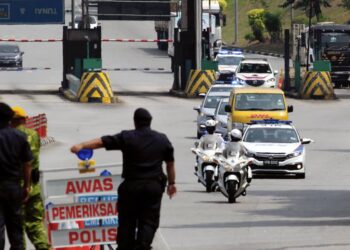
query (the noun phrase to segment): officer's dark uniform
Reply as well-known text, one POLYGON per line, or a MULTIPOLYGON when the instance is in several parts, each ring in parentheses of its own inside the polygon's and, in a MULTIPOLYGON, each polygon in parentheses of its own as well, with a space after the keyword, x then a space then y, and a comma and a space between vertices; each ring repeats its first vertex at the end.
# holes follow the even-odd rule
POLYGON ((104 146, 107 150, 121 150, 123 154, 123 168, 122 177, 126 179, 121 184, 118 189, 118 202, 119 224, 117 240, 118 245, 118 249, 151 249, 151 245, 156 231, 159 225, 161 201, 166 184, 166 177, 163 172, 162 167, 162 162, 174 162, 173 148, 166 135, 157 132, 150 129, 149 125, 144 125, 138 126, 136 123, 137 115, 135 111, 135 121, 136 129, 122 132, 113 136, 104 136, 101 138, 104 146), (137 235, 135 241, 135 231, 137 227, 137 235))
POLYGON ((23 177, 23 164, 32 160, 32 157, 29 145, 24 134, 16 129, 8 127, 8 121, 4 121, 1 116, 1 109, 0 111, 0 189, 0 249, 4 249, 5 245, 5 235, 4 231, 6 226, 7 232, 11 247, 10 250, 22 250, 26 248, 23 245, 23 230, 21 210, 23 199, 23 190, 21 186, 21 180, 23 177))

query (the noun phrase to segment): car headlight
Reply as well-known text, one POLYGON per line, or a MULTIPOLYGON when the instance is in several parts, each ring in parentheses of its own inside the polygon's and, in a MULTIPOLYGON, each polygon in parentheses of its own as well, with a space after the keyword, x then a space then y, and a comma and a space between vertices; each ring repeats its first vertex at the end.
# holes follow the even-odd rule
POLYGON ((272 83, 277 81, 276 80, 275 78, 271 78, 267 80, 268 83, 272 83))
POLYGON ((299 146, 291 153, 287 155, 287 158, 292 158, 300 156, 303 152, 304 151, 304 147, 305 146, 301 145, 299 146))
POLYGON ((214 47, 221 47, 222 45, 222 40, 219 39, 214 42, 214 47))
POLYGON ((236 79, 237 83, 242 85, 247 83, 246 82, 246 81, 237 77, 236 79))
POLYGON ((16 60, 20 59, 20 55, 16 55, 15 57, 15 61, 16 60))

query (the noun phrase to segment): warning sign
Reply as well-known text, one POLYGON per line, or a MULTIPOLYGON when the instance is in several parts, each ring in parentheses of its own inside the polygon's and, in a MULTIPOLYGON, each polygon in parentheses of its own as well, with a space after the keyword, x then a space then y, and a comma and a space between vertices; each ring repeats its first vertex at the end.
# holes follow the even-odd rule
POLYGON ((115 244, 117 235, 117 227, 97 227, 95 228, 76 229, 66 230, 62 230, 52 231, 51 234, 52 245, 56 247, 60 247, 84 245, 100 245, 115 244))
POLYGON ((117 204, 113 201, 109 202, 105 202, 101 201, 103 202, 89 203, 67 204, 53 205, 49 207, 48 211, 49 213, 49 222, 59 222, 69 220, 74 220, 97 219, 102 219, 112 217, 116 217, 118 213, 117 210, 117 204))

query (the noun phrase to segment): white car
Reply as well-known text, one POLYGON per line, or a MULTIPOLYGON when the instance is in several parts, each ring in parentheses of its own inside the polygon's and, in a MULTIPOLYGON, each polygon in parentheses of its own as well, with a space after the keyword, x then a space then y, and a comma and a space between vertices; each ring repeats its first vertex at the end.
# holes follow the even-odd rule
POLYGON ((218 62, 218 68, 219 74, 231 73, 235 72, 237 67, 241 61, 244 57, 242 51, 238 50, 227 50, 221 49, 214 60, 218 62))
POLYGON ((201 105, 193 108, 198 112, 197 121, 197 138, 199 138, 203 135, 204 135, 206 131, 205 128, 205 124, 206 120, 211 119, 213 118, 215 110, 217 106, 217 105, 221 99, 226 97, 227 99, 230 95, 231 91, 234 86, 233 85, 223 84, 216 84, 211 87, 205 96, 201 105))
POLYGON ((242 142, 247 152, 247 156, 254 158, 251 168, 254 176, 261 175, 293 175, 297 178, 305 179, 305 149, 304 144, 308 144, 313 141, 310 139, 301 139, 297 131, 290 121, 270 120, 264 120, 262 121, 256 121, 245 130, 243 137, 242 142))
MULTIPOLYGON (((97 18, 96 16, 89 16, 89 23, 90 29, 93 29, 98 27, 98 23, 97 18)), ((74 21, 75 23, 74 22, 74 27, 75 29, 82 28, 82 17, 81 15, 76 15, 78 16, 75 16, 74 21)))
POLYGON ((226 139, 228 135, 227 132, 227 126, 228 114, 225 110, 225 106, 228 105, 229 102, 229 98, 222 98, 218 104, 215 110, 214 117, 213 116, 214 119, 217 123, 215 132, 221 134, 224 139, 226 139))
POLYGON ((271 67, 269 63, 265 60, 261 59, 243 59, 240 63, 236 70, 236 78, 239 84, 246 86, 259 87, 269 87, 273 88, 277 87, 276 75, 278 74, 278 70, 273 72, 271 67))

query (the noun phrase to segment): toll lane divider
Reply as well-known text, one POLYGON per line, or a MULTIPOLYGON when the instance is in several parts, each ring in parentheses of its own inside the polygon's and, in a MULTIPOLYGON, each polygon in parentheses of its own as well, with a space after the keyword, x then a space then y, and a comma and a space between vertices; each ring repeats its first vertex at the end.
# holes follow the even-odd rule
POLYGON ((333 99, 334 97, 334 93, 333 84, 331 79, 330 72, 326 71, 307 71, 302 81, 301 92, 300 94, 303 99, 333 99))
POLYGON ((197 96, 202 93, 207 93, 209 89, 214 83, 216 79, 216 74, 214 70, 191 70, 188 78, 187 83, 185 90, 187 97, 193 97, 197 96))
MULTIPOLYGON (((164 71, 167 69, 163 68, 149 68, 145 67, 147 68, 103 68, 100 70, 109 71, 164 71)), ((170 74, 170 71, 169 72, 170 74)))
POLYGON ((40 138, 41 144, 42 146, 55 142, 55 140, 54 138, 47 135, 47 119, 46 114, 42 113, 35 116, 29 117, 27 118, 26 123, 26 127, 29 128, 36 130, 40 138))
POLYGON ((80 86, 77 95, 79 102, 88 103, 92 102, 105 103, 114 103, 115 101, 113 92, 111 86, 110 79, 107 72, 84 72, 82 76, 80 82, 80 86))
MULTIPOLYGON (((103 42, 142 42, 140 43, 147 42, 156 42, 154 43, 161 42, 166 42, 170 43, 174 41, 170 39, 118 39, 120 38, 113 39, 105 38, 100 40, 103 42)), ((60 39, 21 39, 11 38, 7 39, 3 38, 0 38, 0 42, 24 42, 22 43, 31 42, 61 42, 64 40, 60 39)))

